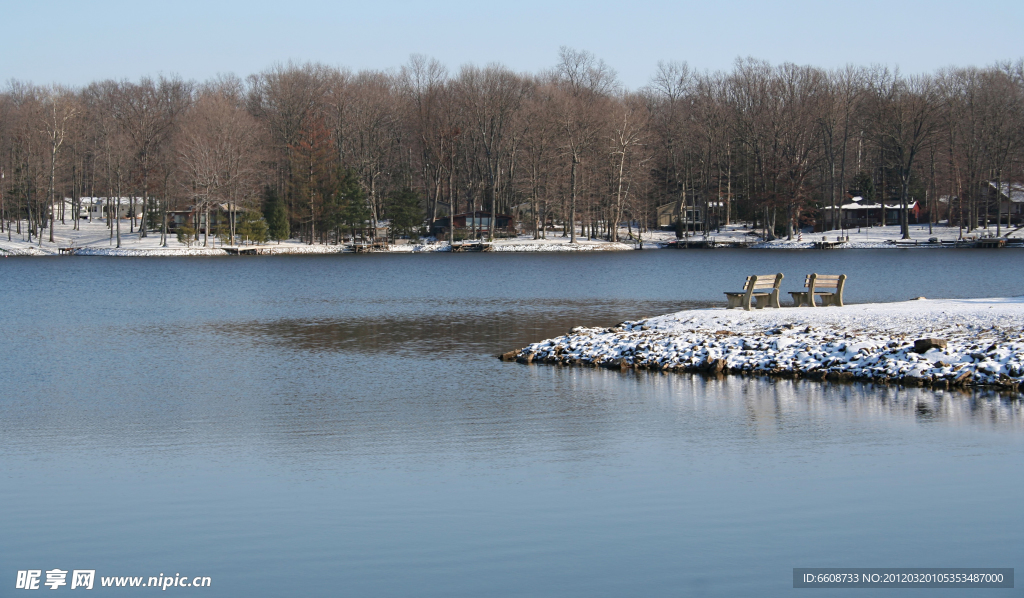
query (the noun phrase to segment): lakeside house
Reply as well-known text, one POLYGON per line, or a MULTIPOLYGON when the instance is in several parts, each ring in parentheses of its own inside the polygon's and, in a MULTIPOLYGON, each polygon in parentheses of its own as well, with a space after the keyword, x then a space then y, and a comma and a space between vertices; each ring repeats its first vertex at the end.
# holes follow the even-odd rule
MULTIPOLYGON (((133 200, 136 207, 137 213, 141 214, 143 199, 139 197, 121 197, 117 198, 97 197, 80 197, 79 202, 79 218, 84 220, 105 219, 108 215, 108 209, 116 212, 116 218, 124 219, 130 217, 133 200), (110 207, 115 205, 116 208, 110 207)), ((70 206, 71 198, 65 198, 65 203, 70 206)), ((74 209, 69 207, 67 213, 72 213, 74 209)))
MULTIPOLYGON (((477 210, 477 211, 455 214, 453 218, 446 217, 440 218, 431 223, 431 233, 439 238, 451 232, 457 237, 467 234, 471 234, 473 230, 480 231, 489 231, 491 224, 492 214, 488 211, 477 210)), ((515 236, 516 232, 514 217, 508 214, 498 214, 493 217, 496 236, 501 237, 515 236)))
POLYGON ((997 199, 994 203, 998 205, 998 215, 1003 216, 1009 214, 1011 223, 1018 224, 1024 222, 1024 184, 1003 182, 998 184, 994 181, 988 181, 987 190, 991 199, 997 199))
MULTIPOLYGON (((202 234, 206 232, 206 224, 207 210, 188 205, 184 210, 167 210, 168 233, 176 233, 178 229, 184 226, 191 226, 197 233, 202 234)), ((211 225, 211 233, 219 226, 229 226, 238 221, 241 216, 249 211, 237 205, 232 206, 228 203, 219 203, 210 207, 209 214, 211 225)))
POLYGON ((706 220, 710 228, 716 228, 718 224, 718 215, 725 204, 718 201, 688 205, 684 209, 680 200, 661 205, 656 207, 656 215, 657 227, 662 230, 674 230, 678 221, 683 227, 692 230, 703 230, 706 220))
MULTIPOLYGON (((901 204, 866 203, 860 195, 851 198, 849 202, 837 207, 840 211, 842 228, 849 228, 900 224, 901 204)), ((908 202, 908 217, 910 223, 917 223, 921 215, 921 205, 915 200, 908 202)), ((821 209, 825 212, 831 211, 832 206, 826 206, 821 209)))

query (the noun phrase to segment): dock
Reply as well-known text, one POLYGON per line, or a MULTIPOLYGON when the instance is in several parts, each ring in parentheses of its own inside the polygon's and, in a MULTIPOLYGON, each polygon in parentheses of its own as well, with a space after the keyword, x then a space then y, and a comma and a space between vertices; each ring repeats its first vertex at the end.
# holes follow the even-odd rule
POLYGON ((274 247, 254 246, 222 246, 221 249, 226 252, 233 255, 268 255, 274 253, 274 247))
POLYGON ((703 249, 726 248, 748 248, 752 243, 745 241, 737 241, 733 240, 725 241, 710 237, 711 238, 693 239, 680 239, 667 243, 666 247, 678 249, 703 249))
POLYGON ((451 250, 454 252, 471 252, 490 251, 492 250, 490 244, 482 242, 463 242, 461 243, 451 243, 451 250))
POLYGON ((378 251, 386 251, 389 247, 388 243, 381 241, 375 242, 355 242, 344 245, 346 248, 355 253, 368 253, 378 251))

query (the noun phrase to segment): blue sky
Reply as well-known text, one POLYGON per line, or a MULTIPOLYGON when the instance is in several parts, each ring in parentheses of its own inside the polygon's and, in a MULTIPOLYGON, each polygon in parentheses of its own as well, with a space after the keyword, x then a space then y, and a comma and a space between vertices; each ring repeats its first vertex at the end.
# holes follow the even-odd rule
POLYGON ((982 0, 974 2, 875 0, 848 3, 797 1, 772 3, 738 0, 698 3, 641 0, 633 2, 532 0, 514 2, 448 1, 429 3, 392 0, 345 2, 182 1, 178 2, 62 1, 8 2, 0 5, 0 79, 78 85, 105 78, 119 79, 170 73, 201 80, 223 73, 252 74, 276 62, 315 61, 357 69, 385 69, 400 66, 415 52, 437 58, 454 71, 463 63, 501 62, 516 70, 536 72, 554 65, 560 45, 589 50, 615 68, 624 84, 634 89, 647 83, 659 60, 684 60, 699 70, 729 69, 739 55, 827 67, 881 63, 915 73, 952 65, 983 65, 1024 56, 1024 1, 982 0))

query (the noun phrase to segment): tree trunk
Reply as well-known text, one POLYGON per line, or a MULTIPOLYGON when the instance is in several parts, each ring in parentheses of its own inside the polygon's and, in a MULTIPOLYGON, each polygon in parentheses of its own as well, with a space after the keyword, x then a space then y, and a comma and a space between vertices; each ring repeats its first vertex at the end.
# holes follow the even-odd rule
POLYGON ((578 161, 575 155, 573 155, 571 164, 570 183, 570 207, 568 227, 570 232, 570 243, 573 244, 577 243, 575 229, 577 181, 577 167, 578 161))

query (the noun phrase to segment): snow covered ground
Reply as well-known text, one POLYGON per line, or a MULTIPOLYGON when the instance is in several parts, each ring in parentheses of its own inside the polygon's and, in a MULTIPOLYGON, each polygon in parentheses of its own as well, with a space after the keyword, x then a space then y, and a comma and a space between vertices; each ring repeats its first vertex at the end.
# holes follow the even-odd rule
POLYGON ((576 327, 566 335, 532 344, 502 357, 528 363, 537 362, 622 368, 640 368, 670 371, 792 376, 837 380, 865 380, 921 386, 994 386, 1024 391, 1024 297, 962 300, 916 300, 896 303, 849 305, 845 307, 786 308, 748 311, 719 309, 689 310, 622 324, 610 329, 576 327), (946 347, 915 353, 915 340, 930 338, 946 340, 946 347))
MULTIPOLYGON (((130 233, 128 219, 121 220, 121 248, 116 247, 116 232, 113 240, 104 220, 82 221, 79 230, 74 230, 71 221, 63 225, 57 222, 54 229, 54 242, 50 244, 48 231, 44 229, 42 245, 35 239, 29 244, 26 234, 11 233, 9 242, 7 230, 0 237, 0 252, 9 255, 58 255, 60 248, 74 248, 77 255, 132 256, 222 256, 228 254, 223 249, 223 244, 212 236, 208 239, 209 247, 202 247, 203 236, 190 247, 178 241, 175 235, 168 235, 166 247, 161 246, 159 232, 149 232, 147 237, 141 238, 137 231, 130 233)), ((270 243, 260 246, 268 253, 300 253, 309 254, 340 253, 344 248, 336 245, 310 245, 294 240, 270 243)))
MULTIPOLYGON (((71 223, 64 224, 56 223, 53 243, 49 242, 48 231, 44 231, 42 245, 36 239, 29 243, 26 234, 11 233, 10 242, 6 231, 0 237, 0 254, 13 255, 58 255, 60 248, 74 247, 76 255, 137 256, 203 256, 226 255, 221 242, 211 237, 209 247, 202 247, 202 234, 198 244, 193 243, 192 248, 178 242, 175 236, 168 236, 166 248, 161 246, 159 233, 150 232, 148 237, 141 238, 137 232, 129 233, 128 220, 121 220, 121 248, 116 247, 116 238, 112 239, 104 221, 94 220, 93 222, 81 221, 79 230, 74 230, 71 223)), ((497 240, 490 244, 492 251, 501 252, 632 250, 634 245, 579 238, 576 245, 571 244, 558 233, 551 233, 547 239, 533 239, 529 235, 497 240)), ((273 242, 259 246, 263 253, 278 254, 330 254, 343 252, 345 247, 338 245, 310 245, 293 239, 279 243, 273 242)), ((448 243, 392 245, 389 251, 399 253, 451 251, 448 243)))
MULTIPOLYGON (((721 231, 712 232, 708 237, 723 242, 743 241, 753 243, 752 247, 770 249, 805 249, 812 248, 814 242, 825 240, 835 243, 840 237, 849 239, 840 247, 845 248, 899 248, 906 247, 937 248, 943 245, 929 243, 929 239, 935 238, 942 242, 952 242, 961 238, 961 230, 957 227, 950 227, 943 225, 933 225, 930 232, 928 224, 913 224, 909 226, 911 241, 903 241, 899 226, 867 227, 812 233, 805 232, 799 234, 791 241, 784 238, 768 242, 761 242, 760 229, 753 230, 741 224, 721 227, 721 231)), ((972 240, 996 235, 996 228, 993 222, 988 229, 984 228, 969 232, 963 231, 963 239, 972 240)), ((671 231, 652 231, 649 236, 653 241, 662 244, 675 240, 675 234, 671 231)), ((1003 237, 1016 238, 1024 238, 1024 230, 1009 229, 1010 235, 1004 226, 1000 232, 1003 237)), ((705 238, 700 234, 690 237, 696 240, 705 238)), ((647 235, 645 235, 645 248, 647 248, 647 235)))
MULTIPOLYGON (((202 247, 202 241, 189 247, 170 236, 165 247, 160 246, 160 234, 151 232, 143 239, 137 232, 129 233, 128 220, 122 220, 121 247, 117 248, 104 221, 96 219, 92 222, 82 221, 80 230, 73 230, 71 222, 55 225, 55 243, 49 243, 48 231, 44 231, 42 244, 27 241, 26 235, 4 232, 0 237, 0 255, 57 255, 59 248, 74 247, 77 255, 140 256, 202 256, 225 255, 221 243, 210 237, 210 247, 202 247)), ((620 232, 621 241, 616 243, 579 237, 577 244, 571 244, 558 232, 549 231, 547 239, 534 239, 529 235, 497 240, 489 244, 492 252, 613 251, 633 250, 638 246, 635 234, 631 239, 625 226, 620 232)), ((840 231, 824 233, 804 233, 791 241, 781 239, 766 243, 761 242, 757 232, 741 224, 724 227, 708 237, 723 242, 746 241, 756 248, 795 249, 810 248, 824 237, 834 242, 840 231)), ((848 248, 893 248, 907 245, 894 243, 901 238, 898 225, 841 231, 850 241, 840 246, 848 248)), ((294 239, 278 243, 270 243, 260 246, 266 254, 323 254, 340 253, 345 249, 338 245, 309 245, 294 239)), ((936 225, 930 233, 926 225, 911 225, 911 236, 923 248, 941 246, 928 243, 929 238, 937 238, 943 241, 955 241, 960 235, 959 229, 936 225)), ((411 253, 450 251, 450 246, 444 242, 399 245, 392 245, 390 252, 411 253)), ((652 230, 641 235, 644 249, 657 249, 676 239, 673 231, 652 230)), ((996 232, 993 225, 986 234, 984 229, 964 235, 971 239, 996 232)), ((1011 232, 1012 237, 1024 238, 1024 230, 1011 232)), ((692 239, 704 239, 700 234, 692 239)))

